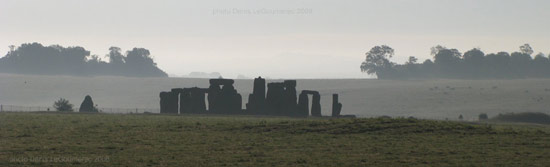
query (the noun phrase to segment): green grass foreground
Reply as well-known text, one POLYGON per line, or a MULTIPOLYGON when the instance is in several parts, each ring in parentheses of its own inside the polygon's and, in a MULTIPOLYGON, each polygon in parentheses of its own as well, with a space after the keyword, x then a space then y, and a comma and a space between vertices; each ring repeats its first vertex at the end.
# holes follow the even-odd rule
POLYGON ((547 126, 525 125, 491 125, 429 120, 377 118, 367 119, 303 119, 256 117, 141 115, 43 113, 0 113, 0 166, 34 165, 55 166, 79 165, 86 166, 363 166, 367 165, 388 166, 542 166, 550 164, 550 130, 547 126))

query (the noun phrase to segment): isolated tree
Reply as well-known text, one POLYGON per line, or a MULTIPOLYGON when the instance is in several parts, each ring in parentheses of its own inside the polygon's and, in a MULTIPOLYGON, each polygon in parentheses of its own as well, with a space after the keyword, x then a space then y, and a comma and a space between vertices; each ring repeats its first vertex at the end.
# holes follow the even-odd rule
POLYGON ((461 69, 460 71, 461 53, 456 49, 449 49, 439 45, 437 46, 432 48, 432 53, 435 54, 434 57, 434 62, 440 77, 456 77, 458 73, 460 73, 461 69))
POLYGON ((470 50, 466 52, 465 51, 463 58, 465 63, 470 64, 481 65, 480 62, 482 62, 485 55, 479 48, 475 48, 470 50))
POLYGON ((478 48, 474 48, 464 53, 463 57, 465 70, 464 68, 464 71, 466 76, 474 77, 477 78, 482 76, 483 75, 484 67, 483 62, 485 54, 478 48))
POLYGON ((499 52, 496 54, 492 53, 485 56, 484 61, 485 59, 485 65, 487 70, 488 76, 488 77, 495 78, 506 78, 510 77, 510 72, 512 71, 510 65, 510 57, 509 53, 505 52, 499 52))
POLYGON ((521 54, 522 53, 529 55, 532 55, 534 52, 532 48, 529 44, 525 44, 521 46, 520 47, 521 54))
POLYGON ((102 62, 101 58, 97 55, 93 55, 89 57, 91 58, 86 61, 89 63, 97 64, 101 62, 102 62))
POLYGON ((550 60, 542 53, 538 53, 533 60, 533 67, 531 72, 532 76, 539 77, 548 77, 550 73, 550 60))
POLYGON ((437 55, 439 52, 440 51, 448 48, 445 47, 440 45, 436 45, 438 46, 435 46, 430 49, 431 51, 430 55, 431 54, 433 56, 437 55))
POLYGON ((414 77, 412 78, 420 77, 422 72, 419 71, 421 66, 422 65, 417 63, 418 59, 417 58, 413 56, 409 56, 408 61, 403 65, 395 65, 394 68, 400 76, 398 77, 414 77))
POLYGON ((449 49, 443 48, 445 49, 438 50, 434 56, 434 62, 435 64, 448 65, 453 65, 458 63, 461 59, 461 53, 456 49, 449 49))
POLYGON ((68 112, 72 112, 73 110, 73 104, 72 104, 67 100, 63 98, 58 99, 60 100, 54 102, 53 109, 54 107, 57 111, 68 112))
POLYGON ((361 68, 360 66, 362 72, 365 72, 369 74, 376 74, 379 78, 383 78, 391 72, 393 64, 393 63, 389 61, 389 57, 390 58, 394 55, 394 51, 395 50, 390 47, 385 45, 380 45, 382 46, 377 46, 373 47, 370 51, 366 53, 366 60, 362 63, 361 68))
POLYGON ((121 49, 118 47, 113 46, 109 48, 109 54, 107 56, 109 59, 109 63, 117 65, 124 64, 124 57, 121 52, 121 49))
POLYGON ((523 51, 521 52, 513 52, 510 57, 510 63, 511 67, 514 72, 515 75, 521 77, 527 77, 527 76, 529 73, 531 66, 532 61, 533 63, 532 57, 528 54, 523 51))
POLYGON ((408 64, 416 64, 418 60, 416 57, 412 56, 411 56, 407 59, 409 60, 405 63, 408 64))
POLYGON ((139 65, 156 66, 156 64, 150 56, 150 51, 144 48, 133 48, 133 49, 127 52, 127 55, 124 60, 125 60, 126 63, 132 65, 139 65))
POLYGON ((544 53, 538 53, 533 60, 535 61, 533 62, 542 61, 544 62, 549 60, 544 53))
POLYGON ((434 64, 432 60, 428 59, 427 59, 421 64, 426 65, 433 65, 434 64))
POLYGON ((159 76, 164 77, 168 76, 165 72, 159 69, 153 59, 150 53, 150 51, 144 48, 134 48, 131 50, 127 51, 127 54, 125 58, 126 68, 127 66, 128 74, 131 76, 137 76, 141 77, 148 76, 159 76))
POLYGON ((489 119, 488 118, 488 115, 485 113, 481 113, 483 114, 479 114, 478 118, 480 121, 485 120, 489 119))

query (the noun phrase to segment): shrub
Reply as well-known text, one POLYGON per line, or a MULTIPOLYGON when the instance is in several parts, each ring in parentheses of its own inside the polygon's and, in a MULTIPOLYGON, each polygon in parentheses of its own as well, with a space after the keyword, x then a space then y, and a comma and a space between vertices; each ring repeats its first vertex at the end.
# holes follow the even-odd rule
POLYGON ((491 120, 507 122, 518 122, 531 123, 546 124, 550 124, 550 116, 546 114, 542 113, 530 112, 526 112, 524 113, 520 113, 514 114, 516 113, 499 114, 499 115, 493 118, 491 118, 491 120))
POLYGON ((57 111, 68 112, 72 112, 73 110, 73 104, 69 104, 71 103, 67 100, 63 98, 61 98, 57 101, 55 101, 53 106, 57 111))
POLYGON ((483 120, 487 120, 488 119, 488 115, 485 113, 483 113, 479 115, 479 119, 480 121, 483 120))

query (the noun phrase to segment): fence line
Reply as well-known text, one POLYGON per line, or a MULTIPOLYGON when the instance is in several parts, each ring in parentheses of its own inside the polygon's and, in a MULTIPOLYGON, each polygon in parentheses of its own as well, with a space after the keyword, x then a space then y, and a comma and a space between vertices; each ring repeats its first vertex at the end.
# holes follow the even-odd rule
MULTIPOLYGON (((0 112, 36 112, 40 111, 41 112, 48 111, 53 112, 57 112, 54 107, 38 106, 27 106, 11 105, 7 105, 1 104, 0 107, 0 112)), ((98 111, 102 113, 123 113, 127 114, 132 113, 160 113, 160 109, 158 108, 114 108, 102 107, 98 107, 98 111)), ((79 112, 79 108, 73 108, 74 113, 75 112, 79 112)))

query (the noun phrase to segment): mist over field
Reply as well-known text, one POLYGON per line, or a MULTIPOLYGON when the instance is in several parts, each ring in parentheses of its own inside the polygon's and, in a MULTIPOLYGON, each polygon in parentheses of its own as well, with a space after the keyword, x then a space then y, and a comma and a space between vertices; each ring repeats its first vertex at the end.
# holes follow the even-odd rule
POLYGON ((208 0, 200 1, 178 0, 2 0, 0 9, 0 166, 311 166, 548 166, 550 162, 550 32, 550 0, 544 0, 281 0, 208 0))
MULTIPOLYGON (((494 116, 500 113, 519 112, 537 112, 550 113, 547 109, 550 108, 550 79, 487 80, 401 80, 349 79, 297 79, 297 90, 318 90, 321 94, 322 115, 330 115, 332 94, 337 92, 340 96, 340 101, 343 105, 342 114, 355 114, 361 117, 387 116, 428 118, 437 119, 457 119, 459 115, 463 115, 466 120, 476 120, 479 113, 486 113, 490 116, 494 116)), ((61 97, 65 98, 75 105, 79 105, 86 95, 91 95, 99 108, 149 109, 153 112, 158 112, 159 104, 159 92, 168 91, 172 88, 195 87, 208 87, 208 79, 176 78, 141 78, 119 77, 83 77, 61 76, 43 76, 0 74, 0 101, 4 105, 39 106, 52 108, 53 102, 61 97)), ((243 109, 248 99, 248 95, 252 92, 253 80, 245 79, 236 79, 234 86, 243 98, 243 109)))

